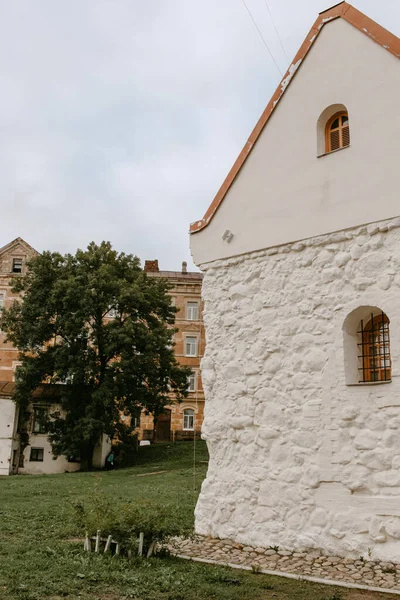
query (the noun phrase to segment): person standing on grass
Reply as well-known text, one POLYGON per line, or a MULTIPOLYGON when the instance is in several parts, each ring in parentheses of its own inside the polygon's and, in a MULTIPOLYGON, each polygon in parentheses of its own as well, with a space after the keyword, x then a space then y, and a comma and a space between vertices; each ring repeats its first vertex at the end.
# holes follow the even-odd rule
POLYGON ((112 450, 108 455, 106 459, 105 468, 107 470, 114 470, 115 467, 114 462, 114 454, 112 450))

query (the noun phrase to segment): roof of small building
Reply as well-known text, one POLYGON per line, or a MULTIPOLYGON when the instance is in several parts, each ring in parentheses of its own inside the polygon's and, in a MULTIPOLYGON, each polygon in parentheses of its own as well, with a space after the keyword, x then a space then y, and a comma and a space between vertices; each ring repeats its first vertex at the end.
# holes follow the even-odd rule
MULTIPOLYGON (((41 384, 36 388, 32 394, 32 399, 51 399, 59 397, 63 384, 41 384)), ((0 398, 11 398, 15 392, 16 384, 15 382, 10 382, 0 381, 0 398)))
POLYGON ((272 114, 291 82, 309 51, 315 42, 324 26, 335 19, 342 18, 358 30, 397 58, 400 58, 400 38, 387 30, 347 2, 343 1, 320 13, 311 29, 282 79, 271 99, 261 116, 242 150, 217 193, 202 219, 191 224, 190 229, 191 234, 201 231, 210 223, 254 146, 272 114))

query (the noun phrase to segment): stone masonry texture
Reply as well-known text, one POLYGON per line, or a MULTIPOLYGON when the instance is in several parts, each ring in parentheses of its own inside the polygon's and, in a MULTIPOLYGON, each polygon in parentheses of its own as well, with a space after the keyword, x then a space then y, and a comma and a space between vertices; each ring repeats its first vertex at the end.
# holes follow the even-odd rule
POLYGON ((371 560, 369 556, 361 556, 356 559, 352 559, 326 555, 318 550, 299 552, 285 550, 277 546, 267 548, 246 546, 230 541, 197 536, 190 539, 175 539, 168 542, 167 549, 172 553, 192 559, 199 559, 212 560, 219 564, 229 564, 276 572, 276 574, 285 573, 296 575, 300 578, 316 578, 334 581, 344 585, 368 586, 400 593, 400 566, 392 562, 371 560))
POLYGON ((400 563, 400 219, 396 218, 204 265, 203 295, 207 345, 202 364, 202 376, 206 399, 203 431, 210 453, 209 469, 196 508, 196 532, 202 535, 225 539, 250 547, 266 549, 277 546, 284 551, 306 553, 317 550, 328 556, 400 563), (346 385, 343 324, 351 311, 368 306, 380 308, 390 319, 392 382, 379 384, 346 385))

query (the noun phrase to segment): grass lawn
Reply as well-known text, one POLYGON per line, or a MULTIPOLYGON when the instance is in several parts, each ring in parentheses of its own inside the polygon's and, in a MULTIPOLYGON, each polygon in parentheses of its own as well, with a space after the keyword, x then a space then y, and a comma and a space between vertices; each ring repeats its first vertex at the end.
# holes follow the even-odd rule
POLYGON ((101 493, 110 498, 115 506, 148 498, 180 508, 184 524, 192 524, 194 506, 201 482, 206 474, 207 451, 203 442, 196 442, 196 479, 193 473, 193 443, 183 442, 141 448, 135 467, 108 472, 63 474, 52 476, 24 476, 0 478, 0 600, 119 600, 133 598, 137 600, 334 600, 383 600, 397 597, 384 594, 371 594, 306 583, 300 583, 285 579, 179 560, 172 557, 156 558, 144 560, 83 553, 83 545, 75 540, 81 535, 75 519, 72 504, 77 501, 89 502, 94 495, 101 493), (166 470, 163 474, 137 477, 139 474, 166 470))

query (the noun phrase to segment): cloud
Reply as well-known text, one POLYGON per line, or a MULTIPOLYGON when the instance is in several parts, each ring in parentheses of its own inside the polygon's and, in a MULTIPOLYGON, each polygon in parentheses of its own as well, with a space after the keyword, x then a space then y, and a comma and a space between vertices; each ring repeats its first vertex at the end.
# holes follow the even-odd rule
MULTIPOLYGON (((146 258, 160 258, 161 269, 179 269, 182 259, 190 262, 188 224, 202 216, 235 159, 276 86, 280 77, 240 0, 201 1, 166 0, 95 0, 21 0, 2 4, 0 11, 0 62, 3 92, 0 96, 0 156, 2 245, 20 235, 38 249, 72 251, 95 240, 109 239, 117 249, 146 258)), ((289 57, 294 55, 318 13, 327 5, 321 0, 307 0, 306 4, 293 0, 268 0, 289 57)), ((283 72, 288 65, 270 20, 264 0, 246 0, 283 72)), ((391 0, 358 0, 355 5, 388 28, 400 22, 400 7, 391 0)))

